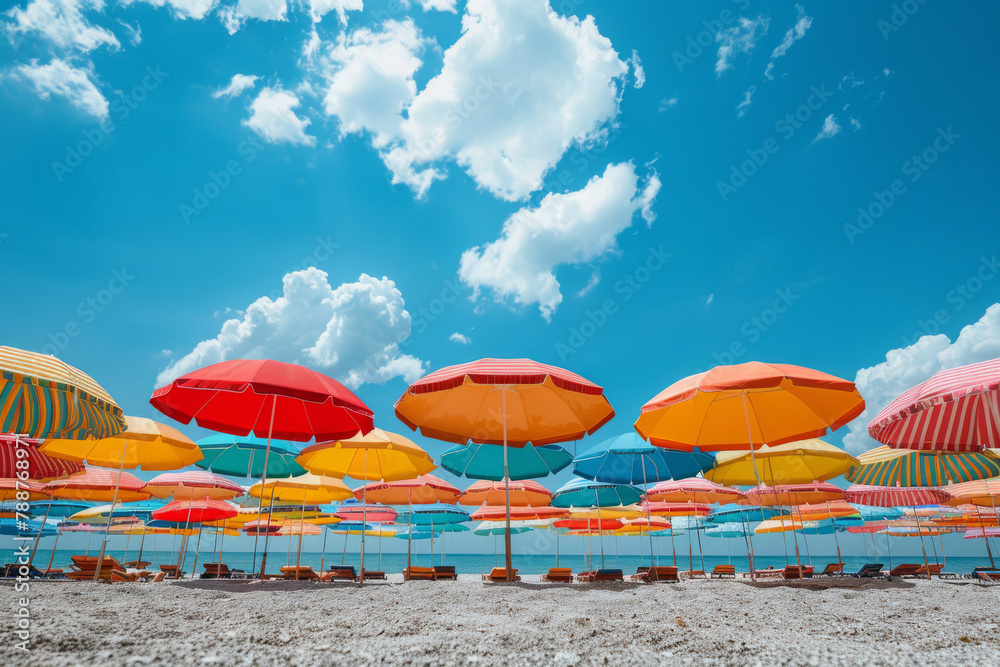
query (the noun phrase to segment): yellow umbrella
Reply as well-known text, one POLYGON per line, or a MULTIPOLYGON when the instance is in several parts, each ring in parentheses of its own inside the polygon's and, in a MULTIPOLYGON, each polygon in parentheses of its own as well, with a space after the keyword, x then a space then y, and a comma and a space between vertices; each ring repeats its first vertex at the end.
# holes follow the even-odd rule
POLYGON ((638 505, 626 505, 628 506, 581 509, 571 511, 569 518, 574 519, 634 519, 646 517, 645 511, 638 505))
MULTIPOLYGON (((352 438, 313 445, 304 449, 295 461, 312 473, 346 477, 366 481, 396 481, 415 478, 430 472, 436 468, 433 458, 414 442, 401 435, 375 428, 366 435, 358 434, 352 438)), ((361 570, 359 585, 364 582, 365 534, 362 532, 361 549, 361 570)), ((362 503, 366 506, 367 484, 363 489, 362 503)), ((366 522, 366 515, 362 513, 362 523, 366 522)))
POLYGON ((755 485, 759 483, 771 486, 806 483, 831 479, 844 474, 859 461, 842 449, 818 439, 809 439, 781 445, 773 446, 764 445, 752 453, 747 451, 727 451, 716 454, 716 467, 704 473, 707 479, 724 485, 755 485))
POLYGON ((172 427, 147 418, 127 416, 124 418, 127 428, 122 432, 110 437, 80 440, 66 439, 48 439, 38 447, 41 452, 57 458, 109 468, 141 469, 155 471, 176 470, 200 461, 203 456, 197 444, 172 427))

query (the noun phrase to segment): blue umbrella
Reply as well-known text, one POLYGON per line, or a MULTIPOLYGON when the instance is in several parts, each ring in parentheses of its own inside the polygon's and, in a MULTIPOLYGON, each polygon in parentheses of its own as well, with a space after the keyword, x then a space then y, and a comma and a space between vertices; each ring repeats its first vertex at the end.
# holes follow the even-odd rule
POLYGON ((66 518, 80 511, 90 508, 93 504, 85 502, 70 500, 54 499, 52 500, 39 501, 30 503, 33 513, 39 513, 43 514, 48 512, 49 516, 56 518, 66 518))
POLYGON ((30 536, 36 538, 54 536, 58 534, 57 528, 51 524, 35 520, 18 520, 14 518, 0 518, 0 535, 7 536, 22 536, 26 537, 30 536))
POLYGON ((563 508, 577 507, 582 508, 598 508, 598 527, 602 567, 604 567, 603 533, 600 522, 600 508, 628 505, 638 503, 642 497, 639 490, 634 487, 623 484, 615 484, 590 480, 577 477, 565 484, 552 495, 552 506, 563 508))
POLYGON ((715 462, 714 456, 699 452, 686 452, 671 450, 655 446, 641 439, 634 431, 603 441, 574 458, 574 473, 580 477, 593 480, 618 484, 635 484, 693 477, 712 468, 715 462))
MULTIPOLYGON (((480 480, 503 481, 503 447, 498 445, 478 444, 452 447, 442 455, 441 464, 442 468, 456 475, 480 480)), ((541 445, 533 446, 529 444, 522 448, 508 448, 508 465, 511 480, 522 480, 538 478, 557 473, 572 462, 572 455, 565 449, 557 445, 541 445)))
POLYGON ((424 505, 418 505, 399 513, 396 518, 396 524, 409 524, 421 526, 435 526, 439 529, 443 525, 468 521, 470 517, 467 511, 457 506, 439 503, 424 505))
POLYGON ((705 517, 705 522, 711 525, 717 525, 729 522, 740 521, 748 523, 752 521, 761 521, 783 515, 781 511, 774 507, 752 505, 725 504, 715 509, 705 517))
POLYGON ((267 453, 268 441, 262 438, 217 434, 200 439, 197 443, 205 458, 195 463, 198 467, 217 473, 231 476, 260 478, 263 476, 265 459, 267 460, 267 477, 288 477, 301 475, 306 473, 305 469, 294 460, 300 454, 300 448, 291 442, 272 440, 270 444, 270 454, 267 453))

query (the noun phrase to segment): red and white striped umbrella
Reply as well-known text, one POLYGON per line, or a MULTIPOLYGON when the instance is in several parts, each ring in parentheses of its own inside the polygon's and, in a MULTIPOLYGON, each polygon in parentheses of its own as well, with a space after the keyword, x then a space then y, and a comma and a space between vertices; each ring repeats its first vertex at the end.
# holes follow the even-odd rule
POLYGON ((944 504, 952 497, 948 492, 938 488, 930 487, 896 487, 861 485, 856 484, 849 487, 845 493, 845 500, 850 503, 883 507, 900 507, 944 504))
POLYGON ((84 471, 48 483, 47 487, 54 498, 83 500, 97 502, 128 502, 148 499, 151 495, 143 489, 144 482, 130 473, 87 466, 84 471))
POLYGON ((1000 358, 939 372, 925 382, 909 389, 886 407, 868 426, 869 434, 879 442, 896 448, 958 452, 973 451, 1000 446, 1000 358))
MULTIPOLYGON (((33 480, 44 481, 66 476, 83 471, 84 465, 50 456, 38 451, 39 440, 28 440, 23 438, 19 440, 21 449, 27 453, 28 469, 28 477, 33 480)), ((16 478, 19 470, 16 465, 18 460, 17 451, 19 446, 12 435, 1 435, 0 440, 0 478, 16 478)))
POLYGON ((243 487, 223 476, 205 471, 187 471, 161 474, 147 482, 143 490, 158 498, 164 498, 172 496, 176 499, 187 499, 210 498, 214 500, 229 500, 238 495, 242 495, 246 492, 243 487))

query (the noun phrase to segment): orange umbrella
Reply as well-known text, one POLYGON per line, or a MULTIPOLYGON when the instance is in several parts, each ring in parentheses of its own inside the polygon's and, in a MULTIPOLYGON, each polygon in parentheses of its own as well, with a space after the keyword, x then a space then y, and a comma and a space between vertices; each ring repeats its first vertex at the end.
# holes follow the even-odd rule
POLYGON ((50 492, 46 484, 33 480, 22 481, 15 478, 0 478, 0 500, 4 501, 16 499, 23 501, 33 501, 40 500, 50 497, 50 492), (23 497, 18 498, 18 494, 23 494, 23 497))
POLYGON ((641 509, 653 516, 663 516, 667 517, 684 516, 705 516, 711 513, 711 507, 705 503, 683 502, 672 502, 644 501, 641 505, 641 509))
POLYGON ((51 481, 47 486, 54 498, 83 500, 97 502, 114 502, 116 488, 118 489, 117 500, 121 502, 129 502, 149 499, 151 495, 143 489, 145 483, 130 473, 91 467, 86 467, 83 471, 64 478, 51 481))
MULTIPOLYGON (((568 517, 570 513, 568 509, 556 508, 549 506, 525 506, 523 507, 510 507, 509 512, 510 519, 517 521, 559 519, 568 517)), ((484 506, 471 514, 470 520, 477 521, 497 521, 505 519, 508 515, 507 509, 503 506, 484 506)))
MULTIPOLYGON (((464 505, 499 505, 505 503, 505 485, 501 482, 482 480, 471 484, 459 498, 458 503, 464 505)), ((552 492, 540 484, 530 480, 510 482, 509 487, 511 506, 542 506, 551 504, 552 492)))
POLYGON ((827 482, 813 482, 808 484, 793 484, 755 487, 745 493, 746 498, 740 504, 763 506, 789 506, 840 500, 844 500, 845 490, 827 482))
MULTIPOLYGON (((522 447, 530 442, 534 445, 554 444, 582 438, 586 434, 592 434, 615 415, 601 387, 567 370, 526 359, 484 359, 470 363, 448 367, 432 373, 411 385, 395 404, 396 416, 411 428, 426 436, 459 444, 474 443, 504 445, 504 483, 510 485, 507 446, 522 447)), ((508 582, 513 578, 511 556, 510 519, 508 510, 505 533, 505 564, 508 582)))

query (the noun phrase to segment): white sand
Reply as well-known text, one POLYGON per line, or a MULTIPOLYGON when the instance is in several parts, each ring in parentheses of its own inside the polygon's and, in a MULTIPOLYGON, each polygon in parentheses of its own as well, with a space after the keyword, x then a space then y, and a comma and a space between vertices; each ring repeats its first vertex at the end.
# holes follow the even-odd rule
MULTIPOLYGON (((32 649, 28 654, 14 650, 13 622, 3 622, 0 665, 132 664, 422 664, 733 664, 783 664, 1000 665, 1000 587, 925 581, 864 584, 864 588, 811 590, 779 584, 764 588, 733 581, 701 581, 657 585, 555 586, 526 582, 516 585, 488 585, 466 577, 457 582, 380 583, 359 588, 348 584, 197 582, 153 584, 110 584, 39 582, 31 585, 32 649)), ((16 594, 7 586, 8 609, 14 610, 16 594)), ((840 585, 859 586, 853 579, 840 585)))

